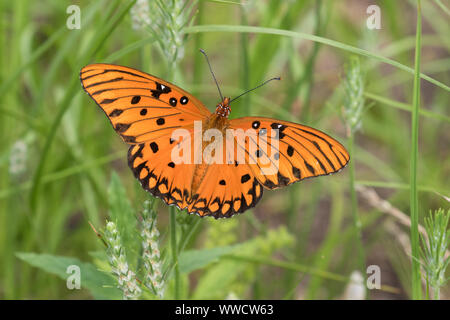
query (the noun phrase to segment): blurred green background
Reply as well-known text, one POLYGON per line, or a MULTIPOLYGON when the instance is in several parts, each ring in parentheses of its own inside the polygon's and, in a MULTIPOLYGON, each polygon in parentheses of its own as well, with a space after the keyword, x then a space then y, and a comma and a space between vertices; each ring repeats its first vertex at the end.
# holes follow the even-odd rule
MULTIPOLYGON (((104 249, 88 222, 100 229, 104 226, 112 196, 108 191, 112 172, 117 172, 133 208, 138 212, 149 195, 142 190, 126 164, 127 147, 112 129, 104 114, 82 90, 78 71, 87 63, 104 62, 130 66, 171 81, 195 95, 213 112, 219 98, 205 61, 198 49, 203 48, 208 54, 224 95, 234 96, 270 77, 281 76, 282 82, 273 82, 233 103, 231 117, 258 115, 303 123, 323 130, 347 145, 348 131, 346 78, 352 57, 359 56, 362 83, 360 101, 363 106, 351 156, 355 167, 354 184, 357 196, 357 213, 362 225, 362 249, 366 265, 380 266, 382 289, 367 292, 371 299, 402 299, 411 297, 411 273, 409 232, 410 194, 411 111, 414 73, 405 68, 414 68, 416 20, 416 1, 301 1, 200 1, 196 2, 164 1, 166 7, 145 11, 146 1, 21 1, 1 1, 0 67, 0 299, 79 299, 92 297, 90 290, 67 290, 65 281, 19 259, 15 253, 28 252, 74 257, 87 262, 94 260, 91 253, 104 249), (368 29, 366 22, 370 15, 366 11, 371 3, 381 7, 381 29, 368 29), (67 22, 74 12, 65 12, 72 4, 79 6, 81 15, 80 29, 68 29, 67 22)), ((243 243, 252 244, 242 251, 212 259, 208 265, 182 276, 184 298, 317 299, 354 299, 347 279, 361 269, 351 205, 352 183, 347 168, 338 174, 305 181, 277 191, 268 192, 254 209, 228 220, 201 219, 177 212, 178 236, 189 234, 184 250, 204 250, 243 243)), ((449 2, 428 0, 422 2, 421 71, 432 79, 421 81, 418 174, 419 224, 430 209, 449 208, 450 184, 450 122, 448 85, 450 81, 449 2)), ((158 200, 158 226, 163 256, 169 258, 169 208, 158 200)), ((449 298, 448 285, 441 294, 441 298, 449 298)), ((166 282, 174 281, 169 271, 166 282)))

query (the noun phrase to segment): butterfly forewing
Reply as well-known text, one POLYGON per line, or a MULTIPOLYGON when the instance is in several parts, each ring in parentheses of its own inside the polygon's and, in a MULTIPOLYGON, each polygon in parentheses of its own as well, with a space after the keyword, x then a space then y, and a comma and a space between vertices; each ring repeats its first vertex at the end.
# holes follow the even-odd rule
POLYGON ((247 155, 246 160, 259 182, 268 189, 278 188, 306 178, 330 174, 339 171, 348 164, 349 154, 341 144, 326 134, 310 127, 285 121, 259 117, 245 117, 230 121, 231 127, 239 129, 249 130, 249 136, 240 147, 245 150, 247 155), (277 166, 277 170, 269 173, 260 162, 277 166), (260 146, 264 143, 268 146, 260 146))
POLYGON ((92 64, 83 68, 80 73, 80 78, 84 89, 97 103, 109 118, 114 128, 128 144, 137 144, 152 140, 161 136, 168 135, 177 128, 188 127, 196 120, 202 120, 211 114, 203 104, 190 94, 176 86, 161 79, 131 68, 107 64, 92 64))

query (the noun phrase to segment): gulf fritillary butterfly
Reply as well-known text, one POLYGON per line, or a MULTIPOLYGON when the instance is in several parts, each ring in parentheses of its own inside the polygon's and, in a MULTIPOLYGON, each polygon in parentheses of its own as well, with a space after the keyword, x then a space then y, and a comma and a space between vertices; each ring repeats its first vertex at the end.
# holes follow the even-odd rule
MULTIPOLYGON (((90 64, 81 69, 80 78, 84 89, 106 114, 115 130, 130 147, 128 153, 128 164, 143 188, 169 205, 176 205, 180 210, 187 209, 188 213, 195 213, 201 216, 212 216, 216 218, 229 217, 255 206, 262 196, 264 188, 273 189, 291 184, 306 178, 330 174, 341 170, 349 162, 349 154, 341 144, 321 131, 296 123, 261 117, 246 117, 229 120, 230 106, 230 98, 225 98, 217 105, 216 112, 212 113, 195 97, 178 87, 159 78, 131 68, 109 64, 90 64), (195 135, 195 122, 200 122, 203 133, 210 129, 216 129, 223 133, 229 129, 241 129, 251 133, 243 141, 232 137, 233 151, 243 150, 245 157, 244 161, 238 161, 237 154, 226 162, 218 163, 174 163, 172 158, 174 149, 185 143, 182 136, 178 141, 172 137, 174 130, 183 129, 195 135), (263 160, 272 161, 277 160, 278 170, 269 174, 264 173, 260 164, 263 160), (273 148, 278 140, 278 147, 270 154, 263 152, 262 143, 266 143, 273 148), (268 134, 266 130, 272 130, 276 134, 268 134), (257 130, 255 134, 251 134, 252 129, 257 130)), ((207 146, 204 141, 198 146, 188 141, 194 150, 201 148, 202 156, 207 146)), ((224 148, 223 154, 230 156, 229 150, 224 148)))

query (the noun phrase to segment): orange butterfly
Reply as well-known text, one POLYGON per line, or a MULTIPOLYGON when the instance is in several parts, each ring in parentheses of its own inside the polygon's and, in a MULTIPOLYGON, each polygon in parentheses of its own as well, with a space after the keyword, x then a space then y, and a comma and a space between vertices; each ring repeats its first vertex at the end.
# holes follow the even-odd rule
MULTIPOLYGON (((231 98, 224 98, 217 106, 215 113, 211 113, 198 99, 175 85, 154 76, 131 68, 108 64, 91 64, 81 69, 80 78, 84 89, 106 114, 115 129, 125 142, 131 145, 128 152, 128 164, 143 188, 169 205, 175 205, 181 210, 186 209, 190 213, 217 218, 229 217, 255 206, 262 196, 263 188, 272 189, 288 185, 306 178, 330 174, 341 170, 349 162, 349 154, 341 144, 321 131, 299 124, 262 117, 246 117, 229 120, 231 98), (211 148, 204 139, 189 139, 189 135, 204 134, 212 129, 224 135, 227 147, 222 146, 211 148), (181 149, 186 150, 190 149, 192 154, 184 154, 186 162, 174 161, 174 154, 181 149), (245 131, 243 139, 227 135, 226 130, 245 131), (208 152, 216 161, 201 161, 203 155, 208 152), (264 171, 264 166, 271 165, 277 162, 276 171, 264 171), (184 130, 188 135, 173 136, 177 130, 184 130), (195 162, 196 152, 200 153, 200 161, 195 162), (264 145, 272 147, 270 153, 265 150, 264 145), (199 132, 196 122, 202 127, 199 132)), ((220 140, 215 135, 212 143, 220 140)))

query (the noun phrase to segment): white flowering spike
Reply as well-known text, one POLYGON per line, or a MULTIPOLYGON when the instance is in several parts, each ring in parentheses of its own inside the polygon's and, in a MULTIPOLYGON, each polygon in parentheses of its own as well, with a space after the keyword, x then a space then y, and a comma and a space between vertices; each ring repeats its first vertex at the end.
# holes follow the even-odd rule
POLYGON ((159 232, 156 228, 156 214, 150 209, 151 205, 149 201, 144 202, 144 208, 141 234, 143 251, 143 264, 146 274, 144 280, 144 284, 153 291, 154 294, 161 298, 164 296, 164 287, 165 285, 161 270, 162 268, 159 246, 158 240, 159 232))
POLYGON ((352 57, 349 64, 344 85, 345 91, 344 111, 343 116, 348 128, 349 128, 352 133, 360 128, 362 114, 363 112, 365 101, 363 94, 364 94, 364 79, 360 64, 358 57, 352 57))
POLYGON ((421 234, 422 245, 421 250, 422 262, 422 266, 424 270, 424 275, 426 279, 426 283, 430 285, 433 291, 433 298, 436 300, 440 300, 440 288, 446 284, 448 280, 446 276, 446 270, 450 262, 450 256, 448 253, 448 249, 450 245, 450 233, 448 229, 448 224, 450 220, 450 209, 446 212, 442 209, 437 209, 433 215, 430 211, 429 216, 425 218, 426 237, 421 234))
POLYGON ((131 9, 130 12, 132 23, 132 28, 135 30, 139 30, 144 28, 150 25, 151 21, 150 15, 149 4, 148 0, 137 0, 136 2, 131 9))
POLYGON ((137 282, 135 273, 129 269, 125 254, 125 251, 121 243, 120 235, 114 222, 109 221, 106 226, 104 236, 105 241, 108 245, 107 252, 108 259, 111 266, 112 273, 117 277, 118 284, 118 288, 122 290, 124 299, 137 299, 141 294, 141 290, 137 282))
POLYGON ((197 2, 197 0, 192 1, 186 0, 137 0, 130 11, 133 29, 138 30, 149 30, 157 40, 162 52, 170 64, 175 64, 184 57, 184 37, 183 28, 189 24, 193 16, 193 8, 197 2))

